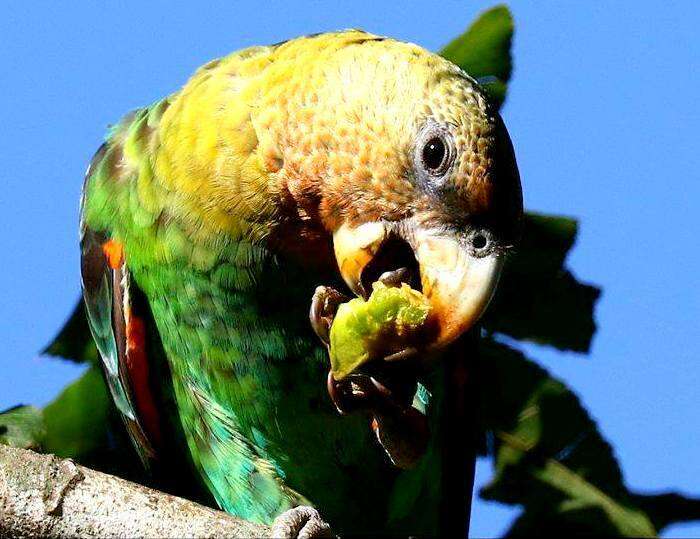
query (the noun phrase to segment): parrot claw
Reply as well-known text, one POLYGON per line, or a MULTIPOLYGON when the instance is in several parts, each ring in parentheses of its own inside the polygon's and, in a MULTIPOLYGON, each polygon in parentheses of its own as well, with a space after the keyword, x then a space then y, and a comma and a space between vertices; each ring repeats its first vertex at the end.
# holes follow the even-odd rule
POLYGON ((350 300, 350 298, 330 287, 324 286, 318 286, 315 291, 312 300, 309 316, 312 327, 317 335, 327 347, 330 345, 330 328, 336 313, 339 305, 350 300))
POLYGON ((275 538, 295 539, 328 538, 336 537, 332 532, 329 524, 322 519, 320 514, 315 508, 308 506, 299 506, 288 510, 277 517, 274 521, 271 528, 270 537, 275 538))

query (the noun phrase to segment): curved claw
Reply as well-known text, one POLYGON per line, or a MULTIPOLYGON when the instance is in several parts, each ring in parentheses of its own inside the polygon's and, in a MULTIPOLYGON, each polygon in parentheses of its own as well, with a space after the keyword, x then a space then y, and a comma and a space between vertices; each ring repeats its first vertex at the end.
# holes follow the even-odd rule
POLYGON ((317 335, 327 347, 330 345, 329 335, 331 326, 339 305, 351 299, 331 287, 323 286, 318 286, 315 291, 312 299, 309 317, 312 327, 317 335))

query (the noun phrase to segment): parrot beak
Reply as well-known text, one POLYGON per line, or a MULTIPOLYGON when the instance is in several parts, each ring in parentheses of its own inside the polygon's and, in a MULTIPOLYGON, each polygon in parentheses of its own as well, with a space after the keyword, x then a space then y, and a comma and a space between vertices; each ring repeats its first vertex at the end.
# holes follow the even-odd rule
POLYGON ((343 279, 352 291, 359 296, 368 297, 373 281, 392 275, 407 275, 403 280, 426 296, 431 305, 430 320, 435 329, 425 349, 432 350, 442 348, 456 339, 475 324, 486 309, 495 291, 503 264, 503 257, 496 252, 480 256, 473 254, 464 238, 441 229, 426 229, 410 220, 399 222, 368 222, 356 227, 343 225, 334 233, 334 247, 336 259, 343 279), (413 269, 408 259, 413 258, 413 269))
POLYGON ((496 289, 503 264, 503 257, 494 253, 481 257, 473 256, 464 244, 453 237, 441 235, 434 235, 417 231, 415 238, 415 250, 420 269, 423 294, 429 299, 438 328, 438 336, 430 348, 439 348, 453 341, 475 324, 486 309, 496 289))

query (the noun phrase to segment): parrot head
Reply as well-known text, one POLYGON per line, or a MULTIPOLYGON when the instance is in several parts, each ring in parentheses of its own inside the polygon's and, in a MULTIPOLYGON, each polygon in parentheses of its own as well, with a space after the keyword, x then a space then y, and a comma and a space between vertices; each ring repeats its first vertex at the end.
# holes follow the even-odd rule
MULTIPOLYGON (((294 203, 299 222, 319 225, 332 238, 335 261, 345 283, 355 295, 368 297, 372 283, 382 276, 405 281, 429 298, 433 331, 425 349, 440 349, 457 338, 480 318, 495 290, 506 252, 518 239, 522 212, 522 196, 518 171, 509 135, 500 117, 477 82, 452 63, 417 46, 358 32, 346 34, 347 44, 340 46, 320 43, 318 53, 311 66, 297 74, 300 94, 285 111, 284 148, 279 153, 283 167, 280 179, 294 203)), ((294 54, 294 42, 290 42, 288 54, 294 54)))

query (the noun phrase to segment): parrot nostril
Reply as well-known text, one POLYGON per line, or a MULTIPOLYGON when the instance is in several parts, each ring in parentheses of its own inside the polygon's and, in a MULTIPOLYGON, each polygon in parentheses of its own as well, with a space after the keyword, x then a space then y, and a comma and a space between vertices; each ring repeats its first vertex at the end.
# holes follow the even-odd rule
POLYGON ((482 234, 477 234, 473 237, 472 241, 472 245, 475 249, 480 250, 486 247, 488 243, 488 241, 486 237, 482 234))

